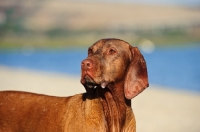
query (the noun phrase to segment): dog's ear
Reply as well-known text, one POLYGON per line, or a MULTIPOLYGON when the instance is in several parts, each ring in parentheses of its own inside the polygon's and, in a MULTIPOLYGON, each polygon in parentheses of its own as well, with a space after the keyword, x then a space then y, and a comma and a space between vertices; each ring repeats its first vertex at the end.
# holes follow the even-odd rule
POLYGON ((131 99, 138 95, 140 93, 146 88, 149 86, 148 81, 148 77, 146 63, 144 59, 142 54, 140 52, 138 48, 130 46, 131 55, 132 55, 130 64, 129 64, 126 75, 125 79, 124 90, 125 96, 127 99, 131 99))

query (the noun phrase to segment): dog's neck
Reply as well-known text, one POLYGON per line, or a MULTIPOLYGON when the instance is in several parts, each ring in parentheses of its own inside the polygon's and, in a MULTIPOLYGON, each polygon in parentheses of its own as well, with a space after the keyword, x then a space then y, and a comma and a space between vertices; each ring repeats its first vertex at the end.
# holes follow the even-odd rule
POLYGON ((122 82, 115 83, 117 82, 109 84, 108 87, 104 88, 104 89, 99 86, 98 85, 95 89, 91 88, 88 88, 85 84, 84 87, 85 87, 87 92, 86 97, 86 98, 91 99, 99 98, 104 111, 105 119, 107 120, 108 124, 108 131, 115 132, 120 132, 123 127, 125 123, 126 117, 126 111, 127 107, 131 107, 131 100, 127 100, 124 95, 124 81, 120 81, 122 82))
POLYGON ((106 118, 107 119, 109 123, 108 125, 109 131, 118 132, 123 128, 126 118, 126 110, 127 106, 130 107, 131 102, 130 100, 126 100, 124 96, 124 84, 122 83, 112 83, 114 84, 109 84, 109 86, 104 89, 97 87, 96 94, 98 94, 100 97, 104 111, 106 118))

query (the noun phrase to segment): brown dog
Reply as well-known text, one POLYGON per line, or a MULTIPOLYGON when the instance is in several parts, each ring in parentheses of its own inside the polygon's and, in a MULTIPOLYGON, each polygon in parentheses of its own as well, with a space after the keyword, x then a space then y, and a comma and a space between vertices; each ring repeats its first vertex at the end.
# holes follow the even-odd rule
POLYGON ((10 91, 0 92, 0 132, 71 132, 75 131, 80 132, 95 132, 93 131, 102 132, 135 132, 136 127, 134 115, 131 108, 131 99, 148 87, 148 82, 146 64, 144 59, 140 52, 137 48, 131 46, 125 41, 117 39, 102 39, 91 46, 88 50, 88 58, 82 61, 81 67, 82 69, 81 82, 85 87, 87 92, 83 94, 80 94, 69 97, 55 97, 23 92, 14 92, 10 91))

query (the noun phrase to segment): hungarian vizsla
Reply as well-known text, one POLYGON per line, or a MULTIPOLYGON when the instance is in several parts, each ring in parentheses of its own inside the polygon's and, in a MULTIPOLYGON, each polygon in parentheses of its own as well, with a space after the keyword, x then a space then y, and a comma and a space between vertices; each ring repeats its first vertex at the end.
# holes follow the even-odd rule
POLYGON ((141 92, 148 86, 148 81, 146 64, 144 59, 137 47, 133 47, 123 40, 115 39, 102 39, 92 45, 88 50, 88 57, 82 61, 81 66, 82 71, 81 76, 81 82, 86 89, 86 93, 76 95, 68 97, 56 97, 24 92, 4 91, 0 92, 0 132, 135 132, 136 130, 134 114, 133 114, 131 106, 131 99, 138 95, 141 92))

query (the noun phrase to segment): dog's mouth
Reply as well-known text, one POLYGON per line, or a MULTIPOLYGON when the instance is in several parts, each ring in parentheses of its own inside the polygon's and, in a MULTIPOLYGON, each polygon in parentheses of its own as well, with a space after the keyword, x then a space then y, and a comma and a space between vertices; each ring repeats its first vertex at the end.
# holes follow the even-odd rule
POLYGON ((98 85, 97 84, 89 75, 85 75, 84 78, 85 84, 83 85, 85 85, 89 88, 94 88, 98 85))
POLYGON ((84 78, 85 84, 83 85, 85 85, 89 88, 95 88, 99 86, 102 88, 106 88, 106 87, 108 83, 104 81, 100 83, 96 83, 93 78, 88 75, 85 75, 84 78))

